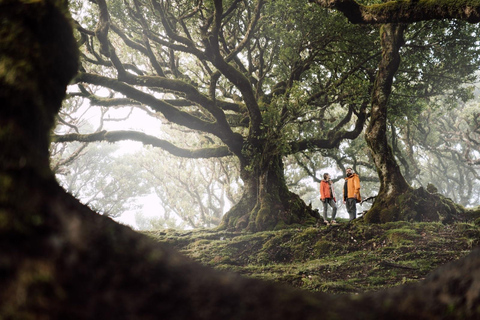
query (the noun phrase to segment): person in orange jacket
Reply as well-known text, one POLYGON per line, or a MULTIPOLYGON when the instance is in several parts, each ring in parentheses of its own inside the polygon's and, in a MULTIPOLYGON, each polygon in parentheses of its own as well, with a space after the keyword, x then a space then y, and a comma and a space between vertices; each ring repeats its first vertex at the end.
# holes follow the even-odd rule
POLYGON ((346 173, 347 177, 345 179, 344 189, 343 196, 344 202, 346 205, 347 212, 349 213, 349 219, 352 220, 356 218, 356 203, 361 201, 360 190, 360 180, 358 174, 354 173, 352 168, 347 168, 346 173))
POLYGON ((327 215, 328 205, 332 206, 332 214, 331 223, 336 224, 335 218, 337 210, 336 201, 334 190, 330 176, 328 173, 324 173, 324 179, 320 183, 320 199, 323 203, 323 213, 324 223, 328 225, 329 223, 327 219, 327 215))

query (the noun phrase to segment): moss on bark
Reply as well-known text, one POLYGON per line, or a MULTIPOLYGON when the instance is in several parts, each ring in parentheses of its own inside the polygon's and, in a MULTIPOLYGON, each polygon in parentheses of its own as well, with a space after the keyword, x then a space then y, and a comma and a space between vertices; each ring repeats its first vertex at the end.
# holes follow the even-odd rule
POLYGON ((269 230, 276 230, 290 227, 297 224, 308 225, 313 225, 319 217, 318 211, 313 210, 311 206, 307 206, 303 200, 297 195, 289 191, 284 178, 282 156, 272 156, 270 161, 265 160, 266 155, 263 155, 263 161, 254 164, 255 170, 248 174, 244 171, 243 176, 245 182, 244 195, 238 204, 225 214, 218 229, 221 230, 244 230, 255 232, 269 230), (261 162, 269 164, 262 167, 261 162))
POLYGON ((431 193, 421 187, 417 189, 410 189, 405 193, 398 195, 393 195, 389 197, 381 197, 377 200, 369 211, 364 216, 365 221, 371 223, 385 223, 395 221, 422 221, 426 222, 439 221, 443 223, 450 223, 460 219, 464 219, 466 211, 462 206, 455 204, 452 200, 437 193, 431 193))

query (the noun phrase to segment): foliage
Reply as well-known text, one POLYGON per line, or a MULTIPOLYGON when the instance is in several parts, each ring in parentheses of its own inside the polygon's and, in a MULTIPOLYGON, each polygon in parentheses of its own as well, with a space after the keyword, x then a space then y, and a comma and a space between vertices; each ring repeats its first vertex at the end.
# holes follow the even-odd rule
POLYGON ((444 105, 453 107, 457 101, 466 101, 472 98, 472 82, 476 80, 476 73, 480 65, 480 50, 475 33, 476 26, 462 21, 452 20, 454 21, 445 20, 441 21, 428 21, 411 24, 405 32, 405 42, 400 52, 402 59, 399 69, 395 75, 394 89, 390 98, 389 119, 396 126, 409 121, 415 121, 425 108, 434 108, 439 107, 438 103, 444 101, 444 105))
POLYGON ((191 158, 236 157, 244 186, 242 199, 232 209, 226 227, 237 228, 237 222, 247 220, 246 225, 260 230, 281 224, 309 220, 312 212, 299 198, 288 191, 283 178, 283 157, 300 151, 336 148, 343 139, 353 139, 361 133, 376 59, 376 36, 371 27, 358 27, 347 24, 341 15, 322 10, 315 10, 312 4, 297 0, 285 2, 235 2, 199 3, 132 0, 101 2, 94 6, 76 1, 73 7, 82 54, 82 69, 70 91, 72 97, 86 100, 104 110, 116 108, 140 108, 160 122, 162 134, 146 135, 128 130, 58 135, 56 141, 92 141, 103 140, 114 142, 120 139, 131 139, 160 148, 177 156, 191 158), (196 142, 205 137, 207 143, 195 146, 180 138, 178 132, 188 132, 196 142), (278 202, 276 211, 267 210, 271 203, 266 195, 278 202))
MULTIPOLYGON (((162 202, 157 215, 149 219, 150 226, 148 229, 155 228, 175 227, 180 228, 211 228, 218 225, 224 213, 238 200, 241 189, 237 166, 229 159, 206 159, 196 160, 176 158, 158 150, 144 150, 136 154, 138 166, 142 169, 145 182, 153 191, 162 202)), ((137 224, 141 229, 147 229, 147 226, 140 226, 139 222, 147 218, 137 215, 137 224)))
POLYGON ((476 163, 479 156, 477 151, 478 131, 478 124, 475 119, 478 115, 478 96, 466 103, 458 101, 451 105, 447 99, 436 99, 438 107, 426 106, 415 120, 396 124, 397 129, 396 136, 393 146, 397 156, 402 162, 405 171, 410 169, 410 182, 415 185, 419 185, 425 188, 430 184, 434 185, 438 192, 452 199, 463 206, 474 206, 478 204, 479 197, 478 186, 480 182, 479 167, 476 163))
POLYGON ((120 147, 103 143, 93 143, 81 149, 81 154, 77 154, 72 160, 71 155, 77 151, 78 144, 72 144, 65 146, 61 153, 56 153, 52 166, 57 167, 56 177, 60 185, 68 192, 100 214, 115 218, 127 211, 141 209, 136 201, 137 197, 141 197, 149 192, 149 187, 145 182, 145 177, 139 171, 139 167, 135 165, 135 155, 125 154, 115 154, 120 147), (62 163, 65 159, 69 159, 67 165, 56 166, 56 162, 62 163))

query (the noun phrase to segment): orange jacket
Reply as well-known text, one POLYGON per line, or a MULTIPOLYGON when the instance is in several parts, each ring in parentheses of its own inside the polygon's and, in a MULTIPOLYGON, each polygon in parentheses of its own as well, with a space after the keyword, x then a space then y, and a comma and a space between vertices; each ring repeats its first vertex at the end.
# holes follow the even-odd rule
POLYGON ((355 198, 355 194, 356 196, 357 201, 361 201, 360 190, 360 181, 359 176, 355 173, 354 173, 349 177, 345 177, 345 182, 346 186, 344 188, 343 195, 344 201, 348 198, 355 198), (346 191, 347 189, 347 195, 346 193, 345 195, 346 191))
POLYGON ((322 201, 327 198, 333 198, 336 202, 335 196, 333 193, 333 186, 329 185, 331 184, 325 180, 322 180, 320 183, 320 198, 322 201))

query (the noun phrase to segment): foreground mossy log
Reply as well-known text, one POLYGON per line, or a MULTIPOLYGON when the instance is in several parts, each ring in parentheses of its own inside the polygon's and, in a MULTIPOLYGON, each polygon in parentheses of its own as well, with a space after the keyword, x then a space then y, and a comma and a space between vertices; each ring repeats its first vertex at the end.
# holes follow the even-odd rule
POLYGON ((63 0, 0 0, 0 106, 0 256, 0 319, 234 319, 391 319, 437 319, 446 316, 450 319, 478 318, 480 314, 478 307, 480 279, 480 251, 475 251, 466 258, 435 272, 423 283, 369 295, 339 297, 309 293, 216 271, 200 266, 167 247, 95 213, 81 204, 57 185, 48 165, 48 134, 70 78, 74 76, 77 63, 76 47, 63 0))

